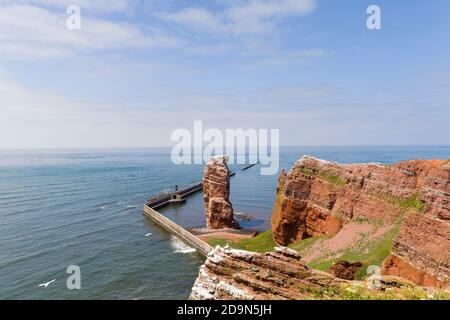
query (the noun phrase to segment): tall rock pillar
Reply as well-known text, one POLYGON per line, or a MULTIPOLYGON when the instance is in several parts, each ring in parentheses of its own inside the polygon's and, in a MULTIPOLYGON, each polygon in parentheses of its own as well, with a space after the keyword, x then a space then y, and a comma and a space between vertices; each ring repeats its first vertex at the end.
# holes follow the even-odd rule
POLYGON ((206 224, 208 229, 239 228, 239 224, 234 220, 233 213, 233 208, 229 199, 230 191, 230 171, 227 165, 228 160, 228 156, 218 156, 210 159, 205 168, 203 182, 204 200, 206 219, 206 224))

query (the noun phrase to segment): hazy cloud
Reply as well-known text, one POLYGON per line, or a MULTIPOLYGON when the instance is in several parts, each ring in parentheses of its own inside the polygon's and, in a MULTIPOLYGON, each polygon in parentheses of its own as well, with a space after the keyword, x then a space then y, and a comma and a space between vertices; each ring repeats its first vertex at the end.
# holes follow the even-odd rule
POLYGON ((3 0, 2 4, 6 5, 17 4, 25 4, 48 7, 51 8, 57 8, 64 12, 67 7, 71 5, 76 5, 83 9, 93 10, 101 12, 115 12, 126 11, 130 6, 130 1, 124 0, 3 0))
POLYGON ((181 44, 179 40, 158 31, 145 33, 134 25, 127 23, 110 21, 85 17, 82 18, 82 26, 80 30, 70 30, 66 28, 66 20, 68 15, 29 5, 13 5, 0 8, 0 55, 13 58, 50 58, 98 50, 132 48, 145 48, 155 46, 174 46, 181 44))
POLYGON ((167 13, 159 13, 158 16, 163 19, 171 22, 175 22, 205 33, 226 33, 238 35, 247 34, 262 34, 273 30, 276 25, 279 18, 289 16, 301 16, 311 13, 315 8, 315 0, 267 0, 263 1, 251 0, 237 3, 231 2, 232 5, 222 11, 214 12, 206 9, 194 7, 189 7, 178 11, 167 13))

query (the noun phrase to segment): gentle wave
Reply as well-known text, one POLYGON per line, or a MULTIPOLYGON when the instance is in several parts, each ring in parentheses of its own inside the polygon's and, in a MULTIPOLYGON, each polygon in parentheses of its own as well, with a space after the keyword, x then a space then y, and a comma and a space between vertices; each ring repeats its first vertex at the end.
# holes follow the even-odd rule
POLYGON ((180 240, 175 236, 171 236, 171 245, 174 249, 174 252, 177 253, 192 253, 196 251, 195 249, 190 247, 180 240))

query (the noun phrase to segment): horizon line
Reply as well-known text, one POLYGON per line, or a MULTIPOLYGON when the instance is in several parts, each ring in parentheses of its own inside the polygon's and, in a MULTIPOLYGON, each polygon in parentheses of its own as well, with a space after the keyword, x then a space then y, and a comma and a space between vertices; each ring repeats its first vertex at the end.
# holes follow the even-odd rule
MULTIPOLYGON (((122 147, 42 147, 7 148, 0 148, 0 151, 39 151, 62 150, 113 150, 152 149, 169 149, 174 147, 172 146, 150 146, 128 147, 122 147)), ((280 145, 279 148, 300 147, 322 147, 326 148, 341 147, 450 147, 450 144, 337 144, 335 145, 309 144, 307 145, 280 145)))

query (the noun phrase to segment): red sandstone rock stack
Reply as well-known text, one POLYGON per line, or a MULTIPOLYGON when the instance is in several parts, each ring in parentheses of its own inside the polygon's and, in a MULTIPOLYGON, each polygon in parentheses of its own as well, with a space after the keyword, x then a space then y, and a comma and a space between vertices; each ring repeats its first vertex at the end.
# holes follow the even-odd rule
POLYGON ((227 165, 228 157, 226 156, 219 156, 210 159, 205 168, 203 182, 204 200, 206 219, 206 224, 208 229, 237 228, 239 227, 238 223, 234 220, 233 214, 233 208, 229 199, 230 191, 230 171, 227 165))
POLYGON ((408 161, 392 165, 370 164, 338 164, 304 156, 294 166, 288 174, 284 173, 280 175, 272 219, 272 228, 275 241, 282 245, 310 237, 326 235, 331 237, 340 231, 347 222, 360 218, 369 221, 382 221, 387 227, 398 221, 401 223, 400 231, 394 242, 391 254, 383 263, 383 273, 400 276, 421 285, 444 287, 449 288, 450 262, 450 162, 442 160, 424 160, 408 161))

